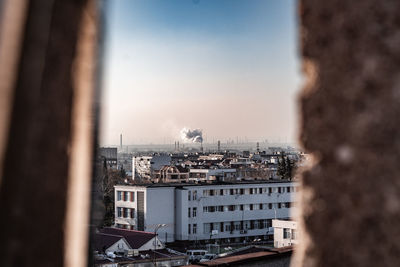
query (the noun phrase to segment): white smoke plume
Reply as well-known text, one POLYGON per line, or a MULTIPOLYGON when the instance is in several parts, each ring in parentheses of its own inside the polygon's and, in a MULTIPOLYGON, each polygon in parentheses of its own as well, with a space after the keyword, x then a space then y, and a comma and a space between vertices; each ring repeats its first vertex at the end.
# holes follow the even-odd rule
POLYGON ((185 127, 180 131, 181 139, 185 142, 201 143, 203 142, 202 131, 201 129, 195 129, 191 130, 185 127))

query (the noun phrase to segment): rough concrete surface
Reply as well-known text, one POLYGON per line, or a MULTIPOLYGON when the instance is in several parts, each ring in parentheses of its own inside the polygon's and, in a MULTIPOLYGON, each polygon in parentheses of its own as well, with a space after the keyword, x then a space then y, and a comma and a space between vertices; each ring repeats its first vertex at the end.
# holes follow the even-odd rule
POLYGON ((303 189, 301 201, 304 244, 299 248, 293 266, 400 266, 400 4, 399 0, 381 1, 364 0, 360 1, 332 0, 331 1, 301 0, 299 4, 301 50, 306 81, 300 97, 301 121, 301 141, 306 151, 313 154, 316 162, 311 169, 304 172, 302 177, 303 189))

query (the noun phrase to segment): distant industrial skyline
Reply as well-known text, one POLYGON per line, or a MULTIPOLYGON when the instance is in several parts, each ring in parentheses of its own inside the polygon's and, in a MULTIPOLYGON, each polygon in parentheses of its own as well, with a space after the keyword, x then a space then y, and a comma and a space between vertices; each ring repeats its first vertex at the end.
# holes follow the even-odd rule
POLYGON ((120 145, 120 134, 123 134, 123 144, 173 143, 180 140, 180 134, 183 128, 202 130, 204 142, 210 143, 230 139, 234 141, 245 138, 249 141, 293 142, 295 138, 296 120, 295 96, 300 84, 300 70, 296 44, 296 8, 294 0, 256 0, 252 1, 240 0, 219 1, 207 0, 146 0, 121 0, 108 2, 105 58, 103 103, 100 145, 120 145))

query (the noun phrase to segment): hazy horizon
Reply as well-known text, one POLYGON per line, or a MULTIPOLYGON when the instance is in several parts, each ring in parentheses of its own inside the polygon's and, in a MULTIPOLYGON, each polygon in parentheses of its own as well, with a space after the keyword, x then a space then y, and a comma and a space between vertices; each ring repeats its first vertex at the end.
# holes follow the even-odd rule
POLYGON ((245 139, 249 141, 292 142, 296 139, 296 117, 295 96, 300 84, 300 70, 296 44, 296 9, 294 0, 271 1, 257 0, 253 1, 239 0, 222 1, 202 0, 172 0, 168 1, 154 0, 122 0, 108 2, 103 85, 103 105, 100 138, 101 145, 118 145, 121 132, 125 144, 173 143, 180 140, 179 133, 183 127, 202 129, 205 142, 245 139))

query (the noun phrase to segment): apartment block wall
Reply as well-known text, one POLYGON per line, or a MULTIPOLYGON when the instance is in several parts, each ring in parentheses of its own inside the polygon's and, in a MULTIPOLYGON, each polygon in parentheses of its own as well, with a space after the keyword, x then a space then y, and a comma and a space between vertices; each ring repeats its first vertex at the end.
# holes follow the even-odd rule
POLYGON ((118 200, 119 192, 134 192, 135 197, 139 191, 145 194, 144 212, 145 216, 143 230, 153 232, 159 223, 167 225, 158 229, 159 238, 163 241, 172 242, 176 240, 210 240, 211 229, 209 224, 218 225, 213 229, 220 231, 213 238, 219 239, 226 238, 240 238, 248 236, 265 236, 272 235, 271 226, 272 219, 277 218, 288 219, 294 207, 295 195, 298 184, 294 182, 274 183, 207 185, 202 186, 196 185, 148 187, 144 186, 115 186, 116 198, 115 220, 116 226, 129 228, 138 229, 137 201, 126 199, 118 200), (135 209, 135 218, 121 218, 118 213, 119 208, 135 209), (240 229, 233 229, 233 223, 241 224, 240 229), (216 191, 216 195, 209 195, 210 190, 216 191), (216 211, 217 206, 223 210, 216 211), (222 191, 225 195, 217 195, 222 191), (250 226, 253 222, 255 226, 250 226))

